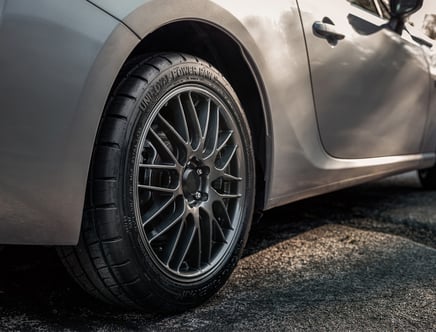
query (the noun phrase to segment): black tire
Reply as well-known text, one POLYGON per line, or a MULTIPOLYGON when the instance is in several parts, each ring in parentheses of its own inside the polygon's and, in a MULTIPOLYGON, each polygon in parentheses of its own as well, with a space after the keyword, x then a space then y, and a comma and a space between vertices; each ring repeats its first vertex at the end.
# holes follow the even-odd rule
POLYGON ((424 169, 418 170, 418 174, 420 182, 423 188, 429 190, 436 190, 436 165, 435 167, 424 169))
POLYGON ((209 64, 192 56, 175 54, 156 54, 136 62, 127 72, 114 90, 106 108, 95 147, 88 183, 86 203, 79 246, 59 248, 60 257, 75 280, 88 292, 107 302, 149 311, 172 312, 182 311, 202 303, 214 294, 225 284, 241 255, 249 232, 254 204, 254 157, 248 124, 235 92, 221 74, 209 64))

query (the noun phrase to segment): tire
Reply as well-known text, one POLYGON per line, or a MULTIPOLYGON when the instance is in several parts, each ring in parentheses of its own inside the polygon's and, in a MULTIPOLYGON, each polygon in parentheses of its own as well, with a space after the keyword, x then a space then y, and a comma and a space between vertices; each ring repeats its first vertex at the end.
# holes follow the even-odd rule
POLYGON ((88 182, 86 202, 80 239, 77 246, 59 248, 60 257, 75 280, 88 292, 107 302, 148 311, 179 312, 203 303, 223 286, 236 266, 246 242, 253 212, 255 187, 254 157, 248 124, 235 92, 221 74, 209 64, 192 56, 173 54, 157 54, 134 63, 114 90, 106 108, 95 147, 88 182))
POLYGON ((435 190, 436 188, 436 166, 433 166, 435 167, 419 170, 418 169, 418 174, 420 182, 424 189, 431 190, 435 190))

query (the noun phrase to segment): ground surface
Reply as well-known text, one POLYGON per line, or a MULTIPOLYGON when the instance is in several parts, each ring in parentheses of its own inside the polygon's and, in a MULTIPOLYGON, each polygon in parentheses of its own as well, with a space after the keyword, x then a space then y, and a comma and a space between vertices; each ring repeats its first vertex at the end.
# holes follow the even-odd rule
POLYGON ((195 310, 176 316, 164 316, 122 311, 95 301, 80 290, 68 277, 51 249, 38 248, 6 247, 0 253, 0 331, 16 330, 61 331, 199 330, 220 331, 242 330, 251 331, 281 330, 390 331, 436 331, 436 192, 422 191, 414 174, 407 174, 297 203, 272 211, 265 215, 263 222, 254 228, 245 255, 226 287, 208 303, 195 310))

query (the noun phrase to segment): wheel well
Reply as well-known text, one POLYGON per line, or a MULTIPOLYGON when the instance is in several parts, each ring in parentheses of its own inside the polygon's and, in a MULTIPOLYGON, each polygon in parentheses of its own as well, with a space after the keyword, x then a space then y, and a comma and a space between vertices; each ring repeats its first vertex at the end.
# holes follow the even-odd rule
POLYGON ((231 37, 221 30, 205 23, 193 21, 184 21, 169 24, 160 28, 144 38, 128 59, 149 53, 158 52, 181 52, 193 55, 208 61, 224 75, 238 95, 248 120, 252 134, 256 163, 257 182, 256 187, 256 208, 261 210, 264 208, 265 196, 266 143, 266 123, 261 96, 252 72, 243 55, 239 46, 231 37))

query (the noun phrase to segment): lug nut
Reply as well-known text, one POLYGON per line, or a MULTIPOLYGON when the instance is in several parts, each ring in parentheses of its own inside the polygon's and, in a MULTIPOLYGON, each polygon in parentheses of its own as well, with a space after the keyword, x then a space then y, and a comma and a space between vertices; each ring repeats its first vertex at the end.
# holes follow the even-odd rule
POLYGON ((203 175, 203 170, 200 168, 199 167, 196 171, 196 172, 199 176, 203 175))
POLYGON ((203 195, 199 192, 197 192, 194 194, 194 198, 198 200, 200 200, 202 196, 203 195))

